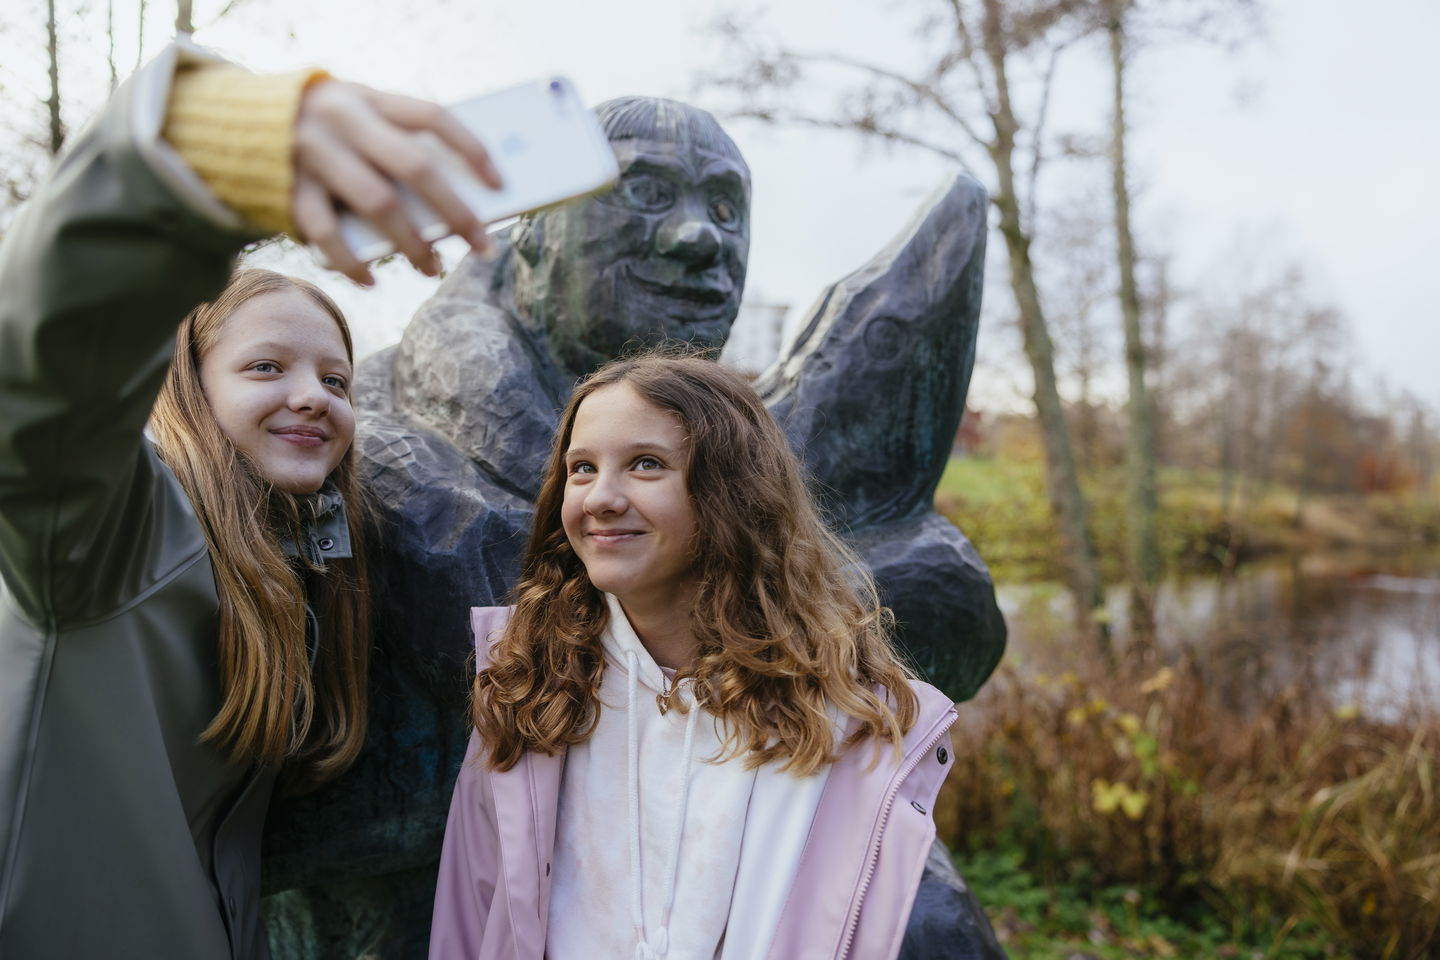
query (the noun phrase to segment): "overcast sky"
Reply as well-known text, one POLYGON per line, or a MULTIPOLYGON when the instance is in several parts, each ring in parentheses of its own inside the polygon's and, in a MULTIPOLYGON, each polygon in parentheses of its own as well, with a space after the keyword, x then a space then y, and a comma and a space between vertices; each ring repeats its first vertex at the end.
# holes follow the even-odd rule
MULTIPOLYGON (((1264 35, 1233 52, 1192 42, 1138 57, 1131 70, 1132 167, 1140 250, 1173 255, 1173 283, 1192 290, 1221 283, 1242 268, 1236 255, 1304 264, 1316 296, 1339 307, 1352 323, 1366 385, 1379 379, 1440 408, 1440 312, 1433 275, 1440 267, 1440 109, 1434 104, 1440 82, 1433 46, 1440 35, 1440 4, 1432 0, 1268 0, 1264 35)), ((744 10, 746 21, 796 46, 844 51, 900 67, 915 62, 917 14, 936 6, 933 0, 771 0, 769 4, 666 0, 528 0, 524 3, 459 0, 381 4, 362 0, 245 0, 217 25, 203 26, 224 4, 197 0, 198 40, 260 70, 315 63, 343 76, 443 101, 552 73, 571 75, 589 102, 629 93, 669 95, 711 107, 720 101, 695 78, 726 65, 710 25, 721 10, 744 10)), ((931 157, 870 147, 847 135, 775 130, 736 120, 726 124, 753 168, 755 198, 748 297, 804 309, 825 285, 857 267, 912 216, 924 197, 956 171, 931 157)), ((380 291, 364 293, 330 282, 352 315, 363 351, 391 342, 431 285, 396 266, 383 271, 380 291)), ((25 0, 36 11, 27 18, 16 4, 0 15, 0 92, 10 101, 23 86, 43 87, 43 3, 25 0)), ((1100 134, 1106 115, 1097 49, 1078 49, 1060 66, 1054 115, 1056 128, 1100 134)), ((1015 350, 998 321, 981 335, 981 363, 996 384, 975 383, 977 396, 1000 395, 1024 379, 1007 373, 1015 350)), ((93 3, 69 28, 74 48, 89 45, 84 64, 71 68, 76 89, 102 74, 104 5, 93 3)), ((1042 183, 1050 203, 1063 202, 1086 173, 1059 169, 1042 183)), ((169 3, 150 1, 149 45, 162 43, 171 15, 169 3)), ((1002 270, 991 269, 985 296, 998 307, 1008 299, 1002 270)), ((137 0, 113 0, 116 19, 133 33, 137 0)), ((136 54, 123 30, 117 47, 121 61, 136 54)))

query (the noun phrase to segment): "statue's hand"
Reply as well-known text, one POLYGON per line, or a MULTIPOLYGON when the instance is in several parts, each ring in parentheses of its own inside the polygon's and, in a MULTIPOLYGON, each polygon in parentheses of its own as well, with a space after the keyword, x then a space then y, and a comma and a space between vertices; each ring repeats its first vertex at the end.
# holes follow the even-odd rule
POLYGON ((984 190, 970 178, 960 177, 939 193, 904 231, 865 265, 826 290, 789 350, 756 384, 813 474, 832 494, 827 506, 835 523, 852 531, 928 513, 963 411, 974 357, 983 271, 987 205, 984 190))
POLYGON ((788 353, 756 385, 826 493, 825 504, 832 523, 846 531, 896 618, 898 641, 927 679, 958 700, 972 696, 993 670, 1005 647, 1006 631, 987 568, 964 534, 933 512, 934 490, 944 469, 964 407, 974 356, 983 272, 987 206, 983 188, 963 176, 934 198, 913 223, 867 264, 826 291, 788 353))
POLYGON ((318 247, 333 267, 361 284, 374 282, 367 267, 355 257, 340 237, 337 208, 348 208, 367 220, 423 273, 437 275, 440 264, 430 244, 422 239, 400 205, 398 186, 406 186, 439 213, 453 232, 466 238, 477 251, 489 248, 483 224, 444 180, 432 154, 424 148, 421 133, 431 133, 466 160, 483 182, 497 190, 502 184, 484 146, 447 110, 435 104, 332 79, 311 86, 303 95, 295 126, 295 175, 291 214, 303 240, 318 247))

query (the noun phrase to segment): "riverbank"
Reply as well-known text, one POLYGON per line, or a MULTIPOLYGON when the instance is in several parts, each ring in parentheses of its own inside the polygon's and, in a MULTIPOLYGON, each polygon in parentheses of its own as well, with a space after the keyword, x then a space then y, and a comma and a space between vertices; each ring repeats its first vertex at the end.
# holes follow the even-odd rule
MULTIPOLYGON (((938 501, 972 538, 994 571, 1012 638, 1002 668, 973 701, 963 704, 955 737, 957 767, 936 809, 937 822, 1014 960, 1118 960, 1135 957, 1261 960, 1415 960, 1440 955, 1440 806, 1435 785, 1440 742, 1440 505, 1419 499, 1313 497, 1296 513, 1293 491, 1277 490, 1225 522, 1213 478, 1168 474, 1161 521, 1170 576, 1157 592, 1158 637, 1149 650, 1126 649, 1124 587, 1112 587, 1108 605, 1123 655, 1116 670, 1074 639, 1038 467, 991 461, 953 463, 938 501)), ((1119 477, 1094 489, 1097 539, 1112 585, 1121 580, 1122 484, 1119 477)))
MULTIPOLYGON (((1169 572, 1222 572, 1261 558, 1320 551, 1351 550, 1377 553, 1416 550, 1440 545, 1440 497, 1383 495, 1345 496, 1314 494, 1302 497, 1291 488, 1272 486, 1243 505, 1234 495, 1227 511, 1218 476, 1168 469, 1161 476, 1159 529, 1163 557, 1169 572)), ((971 458, 952 459, 936 493, 936 508, 966 533, 990 567, 997 584, 1061 580, 1062 561, 1044 489, 1043 467, 1039 461, 971 458)), ((1124 579, 1124 476, 1118 469, 1087 478, 1084 485, 1092 510, 1092 527, 1106 581, 1114 583, 1124 579)))

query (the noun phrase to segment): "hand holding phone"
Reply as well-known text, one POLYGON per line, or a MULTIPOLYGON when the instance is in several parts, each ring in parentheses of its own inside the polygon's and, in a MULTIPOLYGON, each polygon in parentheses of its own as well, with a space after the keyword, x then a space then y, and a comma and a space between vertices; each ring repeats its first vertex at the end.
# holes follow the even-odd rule
MULTIPOLYGON (((464 127, 484 143, 503 184, 498 190, 484 184, 460 156, 436 135, 425 132, 422 139, 445 183, 481 221, 490 224, 611 186, 619 176, 614 152, 593 114, 583 105, 572 83, 560 77, 516 86, 456 104, 449 109, 464 127)), ((339 238, 358 260, 368 262, 393 252, 396 246, 370 222, 347 210, 340 215, 339 238)), ((400 209, 423 242, 430 243, 454 232, 448 221, 410 187, 399 184, 400 209)))
POLYGON ((500 182, 483 145, 449 111, 435 104, 342 81, 331 80, 309 86, 304 92, 294 126, 292 216, 297 234, 322 254, 329 265, 360 283, 372 282, 368 269, 349 252, 340 236, 339 211, 347 207, 363 211, 423 273, 438 273, 439 262, 429 244, 419 237, 400 206, 398 188, 402 184, 424 197, 452 228, 483 248, 487 240, 482 223, 468 206, 456 196, 426 156, 425 135, 444 140, 483 179, 499 189, 500 182))

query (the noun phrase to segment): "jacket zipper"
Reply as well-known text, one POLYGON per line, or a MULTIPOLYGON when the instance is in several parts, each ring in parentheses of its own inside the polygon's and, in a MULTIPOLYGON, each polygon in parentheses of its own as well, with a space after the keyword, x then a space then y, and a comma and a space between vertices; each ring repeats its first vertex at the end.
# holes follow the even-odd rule
POLYGON ((838 958, 842 960, 849 955, 858 926, 861 906, 878 863, 880 844, 894 801, 901 786, 913 771, 945 734, 954 723, 955 715, 952 708, 938 723, 938 728, 922 747, 913 753, 892 781, 887 793, 872 836, 872 843, 860 884, 856 891, 838 958))

